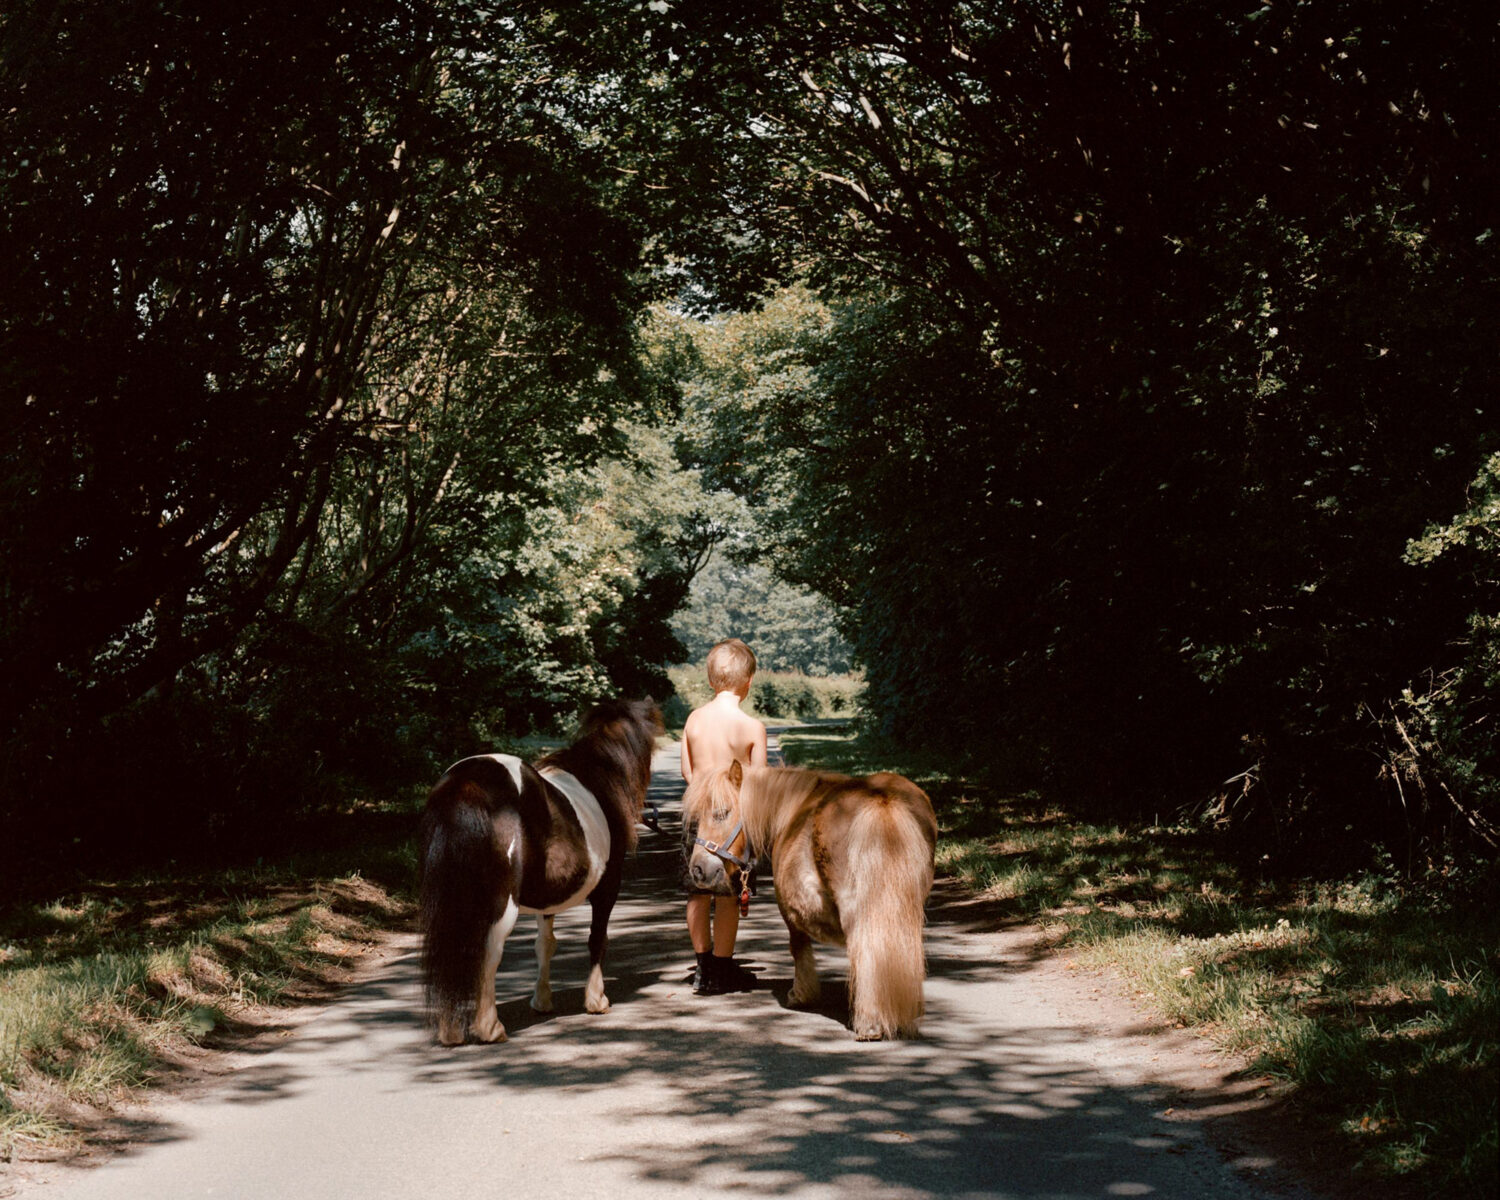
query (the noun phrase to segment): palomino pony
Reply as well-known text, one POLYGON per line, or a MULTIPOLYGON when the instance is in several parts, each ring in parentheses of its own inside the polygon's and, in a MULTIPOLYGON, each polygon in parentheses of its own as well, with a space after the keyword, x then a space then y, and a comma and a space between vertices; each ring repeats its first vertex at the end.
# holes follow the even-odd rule
POLYGON ((684 799, 684 815, 698 821, 698 836, 689 865, 689 878, 702 889, 735 895, 743 863, 769 851, 778 904, 788 929, 795 970, 789 1002, 808 1005, 818 999, 820 988, 811 946, 814 941, 847 945, 853 1031, 859 1041, 915 1035, 924 1009, 923 909, 933 881, 936 821, 928 796, 900 775, 880 774, 862 778, 795 768, 743 767, 737 762, 696 782, 684 799))
POLYGON ((505 943, 521 911, 539 915, 535 947, 539 975, 530 1004, 536 1011, 551 1011, 550 963, 555 947, 554 914, 588 900, 592 906, 585 1008, 594 1014, 609 1011, 602 978, 608 920, 619 893, 625 852, 634 847, 649 782, 652 751, 663 726, 656 705, 649 701, 608 701, 589 712, 576 742, 530 766, 507 754, 466 758, 449 769, 432 789, 422 821, 420 918, 423 937, 422 965, 427 1001, 443 1045, 460 1044, 470 1030, 483 1043, 507 1039, 495 1002, 495 978, 505 943))

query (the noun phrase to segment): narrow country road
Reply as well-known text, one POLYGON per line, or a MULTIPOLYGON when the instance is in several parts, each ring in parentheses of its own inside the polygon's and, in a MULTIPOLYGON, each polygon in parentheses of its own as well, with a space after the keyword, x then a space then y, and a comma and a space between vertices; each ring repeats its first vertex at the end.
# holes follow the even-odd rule
POLYGON ((664 833, 645 833, 614 917, 607 977, 613 1011, 598 1017, 582 1012, 587 906, 558 917, 557 1012, 541 1017, 527 1007, 534 971, 528 921, 508 945, 497 990, 510 1042, 442 1050, 421 1026, 415 938, 377 972, 272 1050, 250 1056, 221 1083, 192 1098, 161 1099, 150 1107, 133 1147, 98 1164, 58 1169, 24 1190, 28 1200, 158 1200, 162 1198, 408 1200, 415 1197, 701 1198, 715 1193, 814 1200, 949 1197, 1066 1198, 1132 1196, 1244 1200, 1276 1194, 1178 1113, 1152 1071, 1170 1048, 1137 1031, 1108 1030, 1037 982, 1038 960, 1017 953, 1017 942, 965 919, 960 906, 935 904, 929 935, 928 1013, 922 1041, 857 1044, 843 1022, 842 955, 820 946, 826 1007, 802 1012, 784 1006, 791 973, 784 929, 765 885, 740 933, 740 953, 768 985, 749 994, 695 999, 686 982, 691 960, 676 880, 678 761, 675 747, 659 752, 652 797, 664 803, 664 833))

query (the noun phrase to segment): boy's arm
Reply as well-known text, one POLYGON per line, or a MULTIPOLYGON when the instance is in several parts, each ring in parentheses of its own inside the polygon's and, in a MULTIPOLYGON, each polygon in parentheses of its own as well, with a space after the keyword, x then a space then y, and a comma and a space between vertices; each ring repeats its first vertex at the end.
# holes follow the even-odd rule
POLYGON ((767 766, 767 732, 764 724, 758 721, 753 721, 753 730, 749 758, 749 766, 767 766))
POLYGON ((690 745, 690 740, 685 726, 681 742, 681 751, 680 758, 682 775, 685 781, 691 782, 692 772, 690 745))

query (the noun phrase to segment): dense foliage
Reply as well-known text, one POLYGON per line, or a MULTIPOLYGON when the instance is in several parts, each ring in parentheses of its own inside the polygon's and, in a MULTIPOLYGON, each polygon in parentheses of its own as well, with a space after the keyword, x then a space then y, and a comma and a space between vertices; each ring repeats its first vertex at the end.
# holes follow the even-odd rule
POLYGON ((479 5, 422 0, 205 8, 172 0, 9 5, 0 17, 0 125, 7 147, 0 218, 0 391, 5 419, 0 734, 7 849, 182 842, 317 801, 343 772, 426 774, 436 757, 549 723, 600 693, 666 686, 660 666, 679 651, 666 623, 706 547, 693 513, 658 502, 689 476, 634 417, 660 420, 671 398, 651 376, 633 324, 643 298, 642 209, 588 132, 581 100, 538 43, 479 5))
POLYGON ((826 597, 869 682, 868 711, 885 732, 1003 761, 1097 803, 1191 803, 1270 849, 1387 839, 1413 862, 1459 836, 1497 847, 1495 495, 1498 271, 1495 30, 1398 0, 1269 0, 1257 7, 1142 0, 568 0, 493 8, 479 0, 398 0, 206 9, 177 0, 17 2, 0 14, 0 403, 4 403, 2 818, 15 824, 76 795, 123 829, 143 807, 187 827, 318 793, 319 781, 354 767, 374 772, 556 719, 598 690, 649 691, 682 653, 669 624, 719 541, 754 547, 780 579, 826 597), (646 302, 676 292, 676 322, 646 302))
POLYGON ((1494 446, 1500 282, 1492 226, 1496 175, 1494 26, 1478 30, 1402 3, 1276 2, 1232 9, 1202 4, 789 0, 754 4, 563 5, 581 55, 596 63, 638 53, 631 111, 663 114, 656 160, 664 182, 714 178, 718 225, 739 233, 728 253, 707 242, 680 245, 726 300, 801 275, 832 302, 823 323, 746 335, 747 386, 739 405, 713 400, 712 428, 688 453, 763 505, 768 562, 847 607, 847 629, 870 678, 869 704, 889 732, 1012 758, 1094 800, 1199 801, 1273 849, 1390 837, 1409 852, 1461 831, 1496 846, 1494 793, 1456 783, 1495 774, 1494 744, 1479 715, 1494 681, 1495 571, 1476 531, 1460 557, 1406 549, 1485 519, 1471 482, 1494 446), (1434 727, 1424 744, 1404 708, 1434 727))
POLYGON ((762 669, 796 672, 818 677, 847 673, 850 668, 849 648, 837 629, 834 609, 816 593, 784 583, 767 567, 758 563, 739 564, 722 554, 715 554, 693 579, 687 603, 674 619, 672 628, 684 647, 686 662, 701 666, 713 644, 725 637, 738 636, 752 646, 762 669))

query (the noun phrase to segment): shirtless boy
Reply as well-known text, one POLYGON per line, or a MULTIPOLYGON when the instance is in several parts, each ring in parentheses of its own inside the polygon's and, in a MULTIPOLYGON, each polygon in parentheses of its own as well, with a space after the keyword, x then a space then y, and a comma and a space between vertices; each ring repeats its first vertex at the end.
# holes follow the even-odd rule
MULTIPOLYGON (((685 723, 681 753, 682 773, 690 785, 695 776, 726 768, 735 760, 744 765, 767 765, 767 734, 763 724, 739 710, 748 693, 757 664, 754 654, 743 641, 733 638, 718 642, 707 655, 706 670, 715 698, 692 712, 685 723)), ((756 977, 732 959, 740 915, 738 898, 693 891, 684 872, 684 888, 691 894, 687 904, 687 923, 697 962, 693 980, 693 994, 708 995, 751 989, 756 977)), ((692 850, 694 831, 688 828, 684 835, 684 856, 692 850)))

